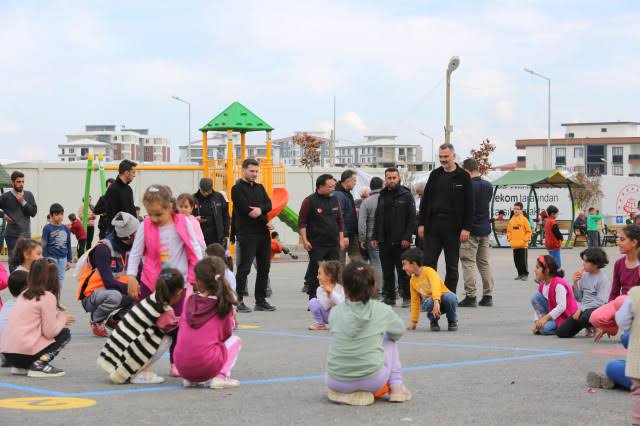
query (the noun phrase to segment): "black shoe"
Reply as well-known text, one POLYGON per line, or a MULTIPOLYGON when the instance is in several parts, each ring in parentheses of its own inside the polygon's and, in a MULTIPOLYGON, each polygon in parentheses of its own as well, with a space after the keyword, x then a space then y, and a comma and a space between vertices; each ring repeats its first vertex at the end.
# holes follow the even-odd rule
POLYGON ((275 311, 276 307, 270 304, 265 300, 265 301, 256 302, 254 309, 256 311, 275 311))
POLYGON ((396 303, 395 299, 387 298, 386 297, 383 301, 383 303, 388 304, 386 305, 392 306, 392 307, 396 305, 396 303))
POLYGON ((457 331, 458 329, 457 321, 449 321, 448 324, 448 331, 457 331))
POLYGON ((440 327, 437 321, 432 321, 430 325, 430 330, 434 332, 438 332, 440 331, 440 327))
POLYGON ((249 313, 253 311, 243 303, 245 302, 240 302, 237 308, 238 312, 245 313, 249 313))
POLYGON ((466 296, 462 301, 458 302, 458 307, 477 307, 477 301, 476 297, 474 297, 466 296))
POLYGON ((306 284, 304 284, 301 290, 302 293, 308 293, 308 285, 306 284))
POLYGON ((514 278, 512 279, 515 280, 520 280, 522 276, 523 275, 519 275, 514 278))
POLYGON ((60 377, 65 375, 64 371, 53 366, 47 363, 41 361, 37 361, 32 363, 28 370, 27 375, 29 377, 39 378, 50 377, 60 377))
POLYGON ((481 306, 488 307, 493 306, 492 297, 493 296, 483 296, 479 303, 477 303, 481 306))
POLYGON ((411 303, 411 302, 410 298, 403 298, 402 304, 401 306, 402 308, 406 308, 410 307, 411 303))
POLYGON ((530 274, 526 274, 521 276, 520 277, 519 279, 523 281, 528 281, 529 275, 530 274))

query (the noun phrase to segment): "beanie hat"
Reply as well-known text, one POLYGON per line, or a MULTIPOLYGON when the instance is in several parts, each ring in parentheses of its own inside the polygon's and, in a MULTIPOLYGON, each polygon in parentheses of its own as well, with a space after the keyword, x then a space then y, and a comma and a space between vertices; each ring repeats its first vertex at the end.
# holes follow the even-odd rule
POLYGON ((115 230, 116 236, 120 238, 126 238, 130 236, 136 232, 140 224, 140 222, 132 215, 128 213, 124 212, 118 212, 115 216, 111 223, 115 230))

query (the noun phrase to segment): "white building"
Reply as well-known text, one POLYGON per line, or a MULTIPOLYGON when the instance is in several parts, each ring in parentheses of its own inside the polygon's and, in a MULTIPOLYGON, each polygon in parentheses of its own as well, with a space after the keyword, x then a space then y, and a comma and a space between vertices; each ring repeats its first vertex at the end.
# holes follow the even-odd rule
POLYGON ((433 167, 432 163, 422 161, 422 147, 418 145, 401 144, 397 142, 397 136, 391 135, 371 135, 366 137, 366 141, 359 145, 341 145, 336 148, 335 156, 336 165, 348 167, 358 166, 367 167, 378 167, 383 168, 395 166, 405 168, 416 171, 431 170, 433 167))
POLYGON ((299 166, 301 165, 300 161, 303 155, 303 150, 302 146, 293 142, 293 137, 303 134, 307 134, 316 137, 322 141, 320 148, 320 162, 319 166, 323 167, 328 166, 330 162, 329 149, 330 141, 325 132, 319 131, 297 131, 291 136, 284 138, 274 140, 273 145, 279 147, 281 163, 290 166, 299 166))
MULTIPOLYGON (((89 139, 108 144, 112 147, 110 156, 113 161, 119 161, 123 159, 129 159, 133 161, 158 162, 171 162, 170 152, 171 148, 170 141, 167 137, 163 136, 149 134, 149 129, 132 129, 122 128, 118 131, 115 125, 86 125, 84 131, 66 134, 67 143, 72 142, 89 139)), ((62 159, 59 152, 59 158, 62 159)))
MULTIPOLYGON (((640 122, 591 122, 589 123, 563 123, 565 138, 551 140, 552 167, 575 172, 583 172, 590 175, 594 174, 628 176, 640 176, 640 122)), ((518 139, 515 144, 518 151, 517 163, 518 168, 537 169, 544 169, 544 158, 547 148, 547 139, 518 139)))
POLYGON ((111 145, 107 143, 101 142, 91 139, 81 139, 57 145, 58 146, 58 160, 66 162, 80 161, 87 160, 88 154, 93 154, 95 158, 100 154, 104 155, 104 160, 108 162, 113 160, 111 153, 111 145))
MULTIPOLYGON (((227 144, 227 135, 224 133, 217 133, 209 132, 207 139, 207 144, 208 158, 213 159, 222 160, 226 158, 227 144)), ((246 144, 246 158, 250 158, 261 159, 266 157, 266 143, 260 144, 246 144)), ((191 156, 191 163, 201 165, 202 163, 202 140, 192 141, 190 146, 191 156)), ((234 133, 232 136, 234 147, 234 158, 240 158, 241 147, 239 142, 240 138, 239 134, 234 133)), ((280 149, 273 140, 272 149, 273 162, 277 164, 281 162, 280 149)), ((187 145, 179 146, 180 153, 179 162, 184 163, 189 162, 187 145)))

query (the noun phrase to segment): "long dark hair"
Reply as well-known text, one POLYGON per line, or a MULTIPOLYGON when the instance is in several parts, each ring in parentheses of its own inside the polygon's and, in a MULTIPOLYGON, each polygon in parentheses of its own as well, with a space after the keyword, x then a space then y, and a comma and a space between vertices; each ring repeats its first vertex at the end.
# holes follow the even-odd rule
POLYGON ((14 249, 13 255, 10 261, 10 265, 13 269, 17 267, 25 262, 25 254, 29 253, 41 244, 35 240, 28 238, 23 237, 18 240, 14 249))
POLYGON ((213 295, 217 297, 217 306, 218 316, 222 318, 228 315, 234 305, 238 304, 234 293, 231 287, 225 277, 226 264, 220 257, 205 257, 196 264, 194 270, 198 288, 199 290, 206 291, 209 295, 213 295))
POLYGON ((38 302, 43 295, 48 291, 55 296, 59 307, 60 284, 58 276, 58 268, 55 262, 49 258, 41 258, 33 262, 30 269, 28 277, 26 290, 22 294, 25 299, 30 300, 35 298, 38 302))
POLYGON ((542 255, 537 258, 537 264, 542 268, 543 272, 547 274, 552 277, 557 277, 564 278, 564 271, 558 267, 558 265, 554 257, 550 255, 542 255))
POLYGON ((375 272, 373 268, 368 264, 358 260, 349 263, 344 269, 342 276, 342 282, 346 295, 350 301, 367 303, 374 296, 376 291, 375 272))
POLYGON ((181 290, 184 289, 184 279, 181 272, 173 268, 164 268, 161 272, 156 282, 155 294, 157 302, 164 305, 168 305, 176 294, 181 290))

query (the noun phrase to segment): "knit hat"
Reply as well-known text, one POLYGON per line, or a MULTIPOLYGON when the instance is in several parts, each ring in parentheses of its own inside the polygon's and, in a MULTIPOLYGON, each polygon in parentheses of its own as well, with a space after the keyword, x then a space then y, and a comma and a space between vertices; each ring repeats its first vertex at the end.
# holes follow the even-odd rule
POLYGON ((213 183, 212 179, 208 178, 201 178, 199 183, 199 187, 201 191, 206 192, 211 192, 213 188, 213 183))
POLYGON ((126 238, 130 236, 136 232, 140 224, 140 222, 132 215, 128 213, 124 212, 118 212, 115 216, 111 223, 115 230, 116 236, 120 238, 126 238))

